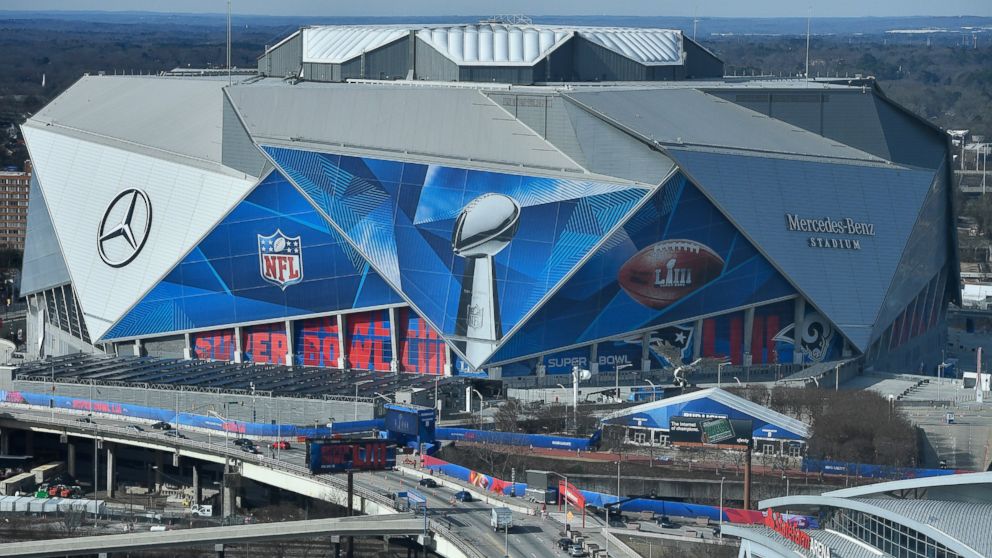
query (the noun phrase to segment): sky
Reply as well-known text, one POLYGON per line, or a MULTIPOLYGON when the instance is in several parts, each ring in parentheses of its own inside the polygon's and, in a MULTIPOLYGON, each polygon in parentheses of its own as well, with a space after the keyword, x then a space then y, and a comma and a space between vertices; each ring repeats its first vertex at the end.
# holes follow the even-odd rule
MULTIPOLYGON (((978 16, 992 16, 992 0, 571 0, 365 0, 360 2, 339 0, 232 0, 235 13, 259 15, 325 16, 377 16, 521 14, 530 16, 551 15, 617 15, 728 17, 805 17, 811 5, 816 17, 910 16, 914 15, 947 16, 967 15, 978 16)), ((145 11, 183 13, 220 13, 226 10, 226 0, 1 0, 0 8, 4 10, 62 11, 68 10, 99 11, 145 11)))

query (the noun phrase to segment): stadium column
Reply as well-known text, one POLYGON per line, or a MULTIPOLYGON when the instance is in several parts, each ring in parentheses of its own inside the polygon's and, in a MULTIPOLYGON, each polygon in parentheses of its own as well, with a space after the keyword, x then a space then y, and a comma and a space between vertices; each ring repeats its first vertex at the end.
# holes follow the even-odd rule
POLYGON ((106 492, 107 498, 113 498, 115 490, 115 470, 116 460, 114 443, 104 442, 107 457, 106 458, 106 492))
POLYGON ((339 313, 336 317, 337 321, 339 353, 337 365, 339 369, 344 369, 348 367, 347 349, 345 342, 345 334, 346 320, 345 315, 339 313))
POLYGON ((67 441, 67 472, 70 477, 76 477, 76 448, 75 444, 71 441, 67 441))
POLYGON ((752 363, 753 356, 751 352, 753 332, 753 325, 755 314, 755 309, 752 305, 745 310, 743 339, 743 364, 749 367, 752 363))
POLYGON ((134 342, 133 346, 134 356, 142 356, 142 352, 141 343, 140 339, 135 339, 134 342))
POLYGON ((454 367, 453 366, 453 357, 451 349, 449 345, 446 342, 444 345, 444 354, 445 356, 443 374, 446 376, 452 376, 454 367))
POLYGON ((641 370, 644 372, 650 371, 652 363, 650 357, 650 332, 643 333, 642 339, 641 370))
POLYGON ((589 369, 590 373, 594 375, 599 373, 598 343, 593 343, 590 347, 589 365, 589 369))
POLYGON ((536 377, 546 377, 546 366, 544 363, 544 355, 539 355, 537 358, 538 365, 537 363, 535 370, 536 377))
POLYGON ((294 344, 292 322, 291 320, 285 320, 286 341, 287 349, 285 357, 285 364, 288 366, 292 366, 294 361, 293 349, 295 345, 294 344))
POLYGON ((398 372, 400 367, 400 355, 399 351, 397 311, 396 307, 390 307, 389 310, 390 335, 391 351, 392 359, 390 363, 390 370, 393 372, 398 372))
POLYGON ((183 356, 185 360, 191 360, 193 357, 193 352, 191 344, 191 337, 188 332, 184 334, 184 338, 185 346, 183 352, 183 356))
POLYGON ((693 360, 697 360, 701 357, 702 349, 702 341, 704 322, 701 318, 695 322, 693 333, 693 360))
POLYGON ((239 363, 243 362, 242 349, 242 329, 240 326, 236 326, 234 330, 235 342, 235 350, 233 356, 233 360, 235 363, 239 363))
POLYGON ((793 364, 801 364, 803 360, 803 354, 801 349, 802 333, 804 329, 805 305, 805 299, 801 296, 796 298, 794 313, 793 337, 795 341, 793 347, 793 364))

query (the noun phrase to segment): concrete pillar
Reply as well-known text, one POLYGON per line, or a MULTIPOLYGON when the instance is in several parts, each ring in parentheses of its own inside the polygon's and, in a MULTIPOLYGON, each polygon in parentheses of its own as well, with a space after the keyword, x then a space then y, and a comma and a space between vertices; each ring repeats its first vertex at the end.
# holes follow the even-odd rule
POLYGON ((190 360, 194 357, 194 353, 193 349, 191 345, 191 337, 189 333, 185 333, 184 336, 185 346, 183 352, 183 358, 186 360, 190 360))
POLYGON ((392 359, 390 365, 390 370, 393 372, 398 372, 400 368, 400 351, 398 335, 399 329, 399 325, 397 319, 398 314, 396 306, 389 308, 390 334, 391 349, 392 359))
POLYGON ((793 348, 793 363, 797 364, 801 364, 803 360, 802 347, 802 338, 805 327, 804 323, 805 311, 805 299, 797 296, 794 309, 794 318, 793 337, 794 341, 793 348))
POLYGON ((348 368, 347 348, 345 342, 345 332, 346 320, 344 314, 339 314, 336 316, 338 332, 338 340, 340 355, 339 353, 337 365, 339 369, 343 369, 348 368))
POLYGON ((743 344, 742 353, 745 355, 743 359, 743 364, 749 367, 752 363, 753 356, 751 353, 753 334, 753 328, 755 309, 754 307, 750 307, 745 310, 744 321, 743 344))
POLYGON ((238 363, 243 362, 242 345, 242 329, 240 326, 236 326, 234 331, 235 341, 235 350, 233 356, 233 362, 238 363))
POLYGON ((71 441, 67 441, 67 472, 69 476, 75 478, 77 473, 76 464, 77 461, 76 456, 76 445, 71 441))
POLYGON ((0 431, 0 455, 10 455, 10 429, 4 429, 0 431))
POLYGON ((293 351, 295 346, 294 342, 292 322, 291 320, 285 320, 285 326, 287 345, 287 350, 285 360, 285 364, 288 366, 294 366, 294 358, 293 351))
POLYGON ((594 375, 599 373, 598 345, 598 343, 594 343, 590 346, 589 367, 589 371, 594 375))
POLYGON ((445 356, 445 361, 444 368, 443 372, 445 376, 452 376, 454 371, 453 354, 449 345, 446 342, 444 346, 445 356))
POLYGON ((106 451, 106 484, 107 498, 114 498, 115 488, 116 487, 115 470, 116 461, 115 454, 115 448, 113 443, 105 442, 104 444, 106 451))
POLYGON ((225 545, 222 543, 218 543, 214 545, 214 550, 217 558, 224 558, 225 554, 225 545))
POLYGON ((701 356, 702 347, 703 325, 704 321, 700 319, 695 322, 693 333, 693 360, 699 359, 701 356))
POLYGON ((155 470, 154 477, 154 492, 159 493, 162 487, 163 471, 164 465, 162 452, 155 450, 154 455, 155 470))
POLYGON ((141 343, 140 339, 135 339, 133 346, 134 357, 135 356, 142 356, 142 350, 141 343))
POLYGON ((650 332, 647 332, 642 335, 641 348, 641 368, 642 372, 647 372, 651 370, 652 364, 650 357, 650 332))
POLYGON ((195 463, 192 467, 192 478, 193 500, 193 504, 200 504, 202 500, 202 494, 199 476, 199 468, 195 463))

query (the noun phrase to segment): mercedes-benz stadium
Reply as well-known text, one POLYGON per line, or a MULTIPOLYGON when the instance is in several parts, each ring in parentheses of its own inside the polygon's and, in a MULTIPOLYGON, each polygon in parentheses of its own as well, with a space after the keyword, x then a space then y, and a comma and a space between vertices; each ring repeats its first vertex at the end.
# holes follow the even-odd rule
POLYGON ((695 41, 674 30, 487 24, 305 27, 264 51, 253 75, 187 71, 158 76, 85 76, 22 126, 34 168, 21 288, 29 303, 27 342, 30 356, 98 352, 434 374, 487 374, 492 378, 569 372, 575 364, 608 371, 626 365, 646 371, 701 357, 723 357, 736 364, 808 363, 859 357, 866 368, 931 370, 939 363, 945 307, 959 295, 947 134, 890 100, 874 79, 724 78, 722 61, 695 41))

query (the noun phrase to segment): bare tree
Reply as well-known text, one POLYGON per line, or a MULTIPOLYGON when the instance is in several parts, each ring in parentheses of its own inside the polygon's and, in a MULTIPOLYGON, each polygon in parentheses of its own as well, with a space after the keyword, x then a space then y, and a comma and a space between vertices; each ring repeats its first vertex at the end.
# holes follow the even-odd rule
POLYGON ((67 505, 59 507, 61 514, 58 521, 58 525, 61 532, 70 537, 74 536, 80 529, 86 514, 85 509, 80 506, 67 505))

